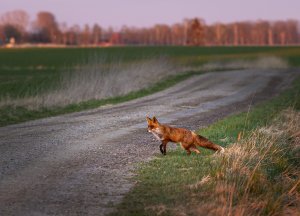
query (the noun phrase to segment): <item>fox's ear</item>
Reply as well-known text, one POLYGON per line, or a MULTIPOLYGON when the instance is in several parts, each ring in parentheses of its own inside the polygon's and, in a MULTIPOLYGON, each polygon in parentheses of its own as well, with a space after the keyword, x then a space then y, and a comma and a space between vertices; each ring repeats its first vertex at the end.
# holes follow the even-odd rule
POLYGON ((154 115, 153 120, 153 122, 156 123, 158 123, 158 121, 154 115))
POLYGON ((152 122, 151 117, 150 119, 147 115, 146 119, 148 123, 152 122))

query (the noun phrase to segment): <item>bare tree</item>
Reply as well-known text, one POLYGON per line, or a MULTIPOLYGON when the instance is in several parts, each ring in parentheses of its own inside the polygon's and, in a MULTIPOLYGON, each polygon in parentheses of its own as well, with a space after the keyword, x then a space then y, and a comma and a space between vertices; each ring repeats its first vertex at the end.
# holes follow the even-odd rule
POLYGON ((274 29, 275 33, 274 37, 275 41, 275 44, 284 45, 286 44, 286 29, 285 22, 282 21, 278 21, 274 23, 274 29))
POLYGON ((16 27, 12 25, 8 24, 7 24, 3 26, 3 29, 4 39, 6 43, 10 41, 8 40, 12 40, 11 39, 18 43, 22 40, 22 35, 23 33, 16 27))
POLYGON ((96 23, 93 27, 92 32, 92 40, 94 44, 98 44, 101 43, 102 35, 102 31, 101 27, 97 24, 96 23))
POLYGON ((171 35, 172 39, 171 43, 174 45, 184 45, 185 41, 184 42, 185 33, 185 29, 183 24, 180 24, 178 23, 171 26, 171 32, 172 30, 171 35))
POLYGON ((61 23, 59 26, 59 27, 61 34, 61 43, 66 45, 68 42, 68 28, 66 23, 61 23))
POLYGON ((191 45, 197 45, 195 46, 204 45, 205 40, 204 35, 204 26, 203 22, 200 22, 200 20, 196 18, 192 20, 191 20, 189 24, 187 39, 188 41, 187 43, 191 45))
POLYGON ((88 24, 84 25, 84 26, 82 34, 82 42, 85 46, 86 45, 90 44, 91 33, 90 28, 88 24))
POLYGON ((225 30, 225 26, 223 24, 219 23, 217 23, 212 26, 214 30, 215 40, 214 38, 213 44, 216 45, 223 45, 224 43, 225 30))
POLYGON ((299 23, 295 20, 288 20, 286 23, 287 39, 287 43, 290 44, 295 44, 299 43, 299 34, 298 29, 299 23))
POLYGON ((44 42, 48 42, 57 43, 60 36, 60 33, 57 22, 56 23, 55 17, 52 13, 48 12, 39 12, 37 15, 37 19, 34 24, 35 30, 41 37, 44 42))
POLYGON ((22 10, 17 10, 13 11, 7 12, 2 15, 0 19, 0 22, 2 25, 7 24, 14 26, 20 30, 25 31, 26 31, 29 24, 29 17, 28 13, 22 10))
POLYGON ((7 40, 11 37, 14 37, 16 41, 17 42, 21 43, 26 41, 27 34, 27 30, 29 23, 29 16, 25 11, 21 10, 14 10, 16 11, 12 11, 4 13, 0 18, 0 25, 5 26, 7 27, 4 28, 6 33, 4 37, 8 37, 4 39, 7 40))
POLYGON ((71 29, 71 30, 73 33, 75 37, 75 45, 81 45, 82 43, 82 39, 81 30, 79 25, 74 25, 71 29))
POLYGON ((1 24, 0 26, 0 46, 4 44, 6 39, 5 37, 4 30, 3 26, 1 24))

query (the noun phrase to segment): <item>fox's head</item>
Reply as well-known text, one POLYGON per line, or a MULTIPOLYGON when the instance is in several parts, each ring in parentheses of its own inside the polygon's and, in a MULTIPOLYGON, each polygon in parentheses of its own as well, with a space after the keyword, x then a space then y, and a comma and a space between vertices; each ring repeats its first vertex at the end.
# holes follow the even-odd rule
POLYGON ((157 119, 155 118, 157 117, 153 117, 153 119, 152 119, 148 117, 146 117, 148 124, 148 132, 153 132, 157 130, 157 127, 158 129, 160 125, 157 119))

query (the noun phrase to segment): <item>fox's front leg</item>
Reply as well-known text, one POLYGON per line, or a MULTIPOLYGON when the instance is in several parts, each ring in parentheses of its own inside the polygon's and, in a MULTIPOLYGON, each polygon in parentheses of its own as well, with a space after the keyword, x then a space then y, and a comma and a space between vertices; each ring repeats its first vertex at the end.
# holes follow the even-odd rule
POLYGON ((164 154, 163 145, 162 143, 159 147, 160 147, 160 150, 162 154, 164 154))
POLYGON ((162 140, 162 144, 160 146, 160 150, 163 155, 166 155, 166 148, 168 141, 164 140, 162 140))

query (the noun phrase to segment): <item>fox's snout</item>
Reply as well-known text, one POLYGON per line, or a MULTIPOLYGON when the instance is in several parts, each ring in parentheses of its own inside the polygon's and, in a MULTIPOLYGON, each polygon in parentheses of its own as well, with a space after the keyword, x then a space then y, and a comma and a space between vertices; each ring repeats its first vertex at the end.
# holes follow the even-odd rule
POLYGON ((148 131, 149 133, 153 133, 155 130, 155 128, 153 127, 148 126, 148 131))
POLYGON ((151 133, 153 128, 152 126, 148 125, 147 129, 149 133, 151 133))

